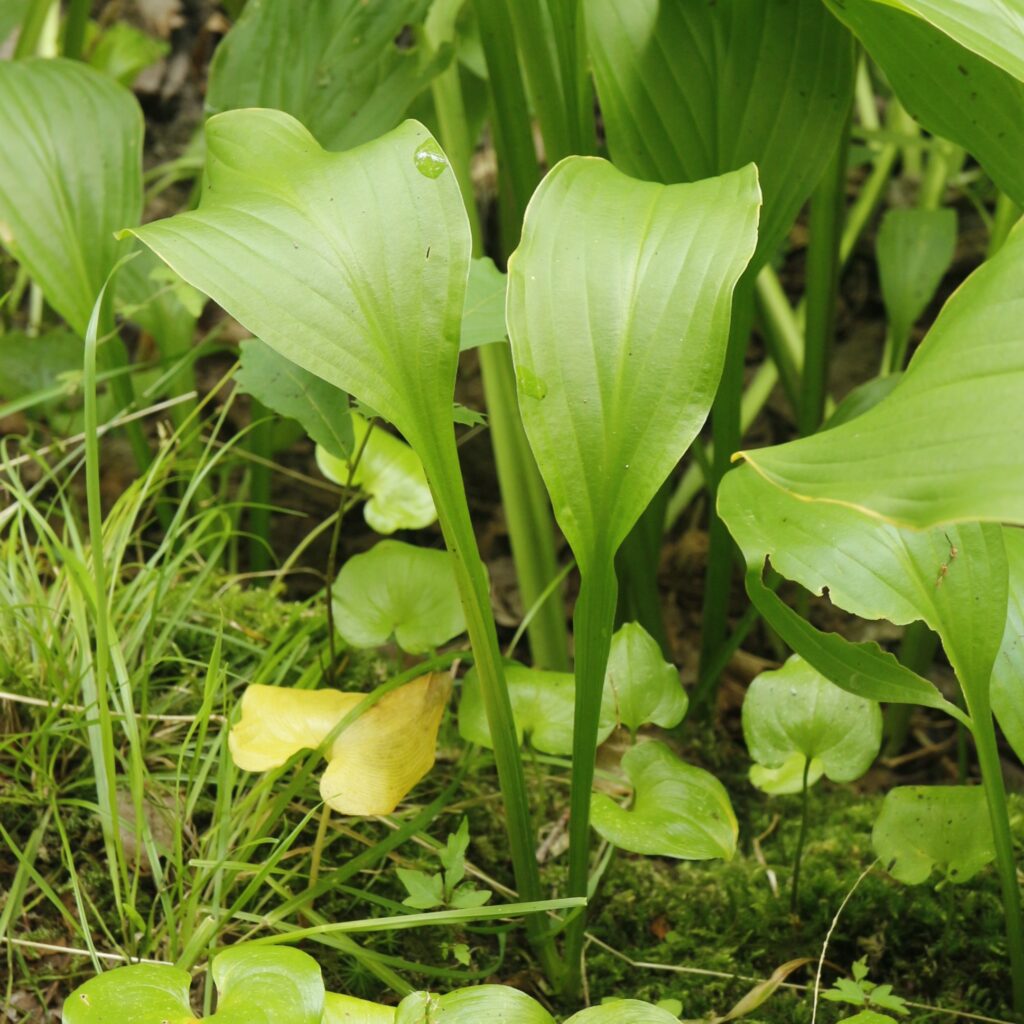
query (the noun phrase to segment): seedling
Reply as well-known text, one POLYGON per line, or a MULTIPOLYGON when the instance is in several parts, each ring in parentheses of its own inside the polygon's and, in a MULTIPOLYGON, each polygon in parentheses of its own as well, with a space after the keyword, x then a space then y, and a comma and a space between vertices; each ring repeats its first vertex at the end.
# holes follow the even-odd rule
MULTIPOLYGON (((884 1010, 902 1017, 908 1015, 909 1011, 906 1007, 906 1000, 892 993, 892 986, 888 984, 877 984, 869 980, 866 957, 856 961, 853 965, 851 978, 839 978, 831 988, 821 993, 822 998, 833 1002, 848 1004, 870 1010, 884 1010)), ((876 1017, 881 1015, 875 1012, 876 1017)))
POLYGON ((465 879, 466 866, 465 859, 470 840, 468 819, 463 817, 457 830, 448 836, 445 847, 437 853, 443 870, 429 873, 415 869, 399 868, 397 874, 409 895, 403 902, 414 909, 427 910, 440 907, 461 908, 477 907, 487 903, 491 896, 490 891, 478 889, 465 879))

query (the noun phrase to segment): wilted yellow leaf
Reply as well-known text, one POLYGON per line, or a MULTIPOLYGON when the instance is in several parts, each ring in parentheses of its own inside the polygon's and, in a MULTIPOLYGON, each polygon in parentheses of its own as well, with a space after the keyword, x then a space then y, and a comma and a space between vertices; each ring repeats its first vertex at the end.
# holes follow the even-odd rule
MULTIPOLYGON (((434 764, 437 733, 451 689, 450 675, 432 672, 392 691, 352 723, 333 741, 319 791, 327 804, 344 815, 389 814, 434 764)), ((341 719, 364 699, 366 695, 329 690, 298 690, 252 684, 242 697, 242 717, 229 733, 229 747, 235 764, 247 771, 264 771, 281 765, 300 749, 319 747, 341 719)))

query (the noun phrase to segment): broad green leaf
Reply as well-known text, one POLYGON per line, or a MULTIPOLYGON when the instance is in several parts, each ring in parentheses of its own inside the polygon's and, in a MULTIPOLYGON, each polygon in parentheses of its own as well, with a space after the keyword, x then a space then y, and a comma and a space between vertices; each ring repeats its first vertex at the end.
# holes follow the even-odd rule
POLYGON ((742 722, 745 741, 752 758, 761 765, 775 769, 783 768, 795 753, 804 761, 818 761, 824 774, 835 782, 850 782, 864 774, 879 753, 882 735, 882 715, 878 704, 840 689, 795 654, 778 670, 760 673, 749 686, 742 706, 742 722))
POLYGON ((995 858, 995 849, 983 787, 949 786, 908 786, 894 788, 886 796, 873 829, 872 842, 876 853, 891 874, 904 884, 921 884, 937 869, 950 882, 966 882, 995 858))
POLYGON ((144 964, 135 964, 103 972, 90 979, 73 991, 64 1002, 62 1016, 63 1024, 103 1024, 115 1020, 123 1024, 196 1024, 189 1003, 190 975, 185 971, 171 966, 144 964))
POLYGON ((1024 4, 1019 0, 881 0, 886 4, 904 9, 927 21, 972 51, 983 56, 1012 74, 1018 79, 1024 81, 1024 4))
POLYGON ((841 1024, 898 1024, 897 1020, 889 1015, 880 1013, 871 1009, 861 1011, 850 1017, 844 1018, 841 1024))
POLYGON ((632 809, 626 811, 605 794, 593 793, 591 807, 592 825, 601 836, 616 846, 636 853, 696 860, 716 858, 731 859, 736 849, 738 825, 726 790, 718 780, 704 769, 685 764, 662 743, 651 741, 634 746, 623 757, 622 766, 635 790, 632 809))
POLYGON ((11 33, 22 24, 23 19, 30 7, 32 0, 8 0, 0 6, 0 44, 6 42, 11 33))
POLYGON ((693 184, 666 186, 629 179, 603 159, 572 157, 563 161, 546 176, 529 204, 520 245, 509 261, 508 323, 523 423, 559 522, 584 575, 609 560, 704 423, 720 376, 727 336, 733 287, 753 253, 760 198, 754 167, 693 184))
MULTIPOLYGON (((778 767, 770 768, 758 763, 752 765, 749 772, 750 781, 756 788, 770 795, 784 795, 801 793, 804 787, 804 770, 808 760, 800 753, 793 753, 782 762, 778 767)), ((814 785, 825 773, 820 759, 813 758, 807 770, 807 784, 808 788, 814 785)))
POLYGON ((873 0, 826 0, 829 9, 858 36, 873 59, 881 66, 906 109, 929 131, 953 140, 975 155, 997 184, 1019 202, 1024 202, 1024 84, 1011 74, 968 49, 933 25, 891 5, 873 0))
POLYGON ((306 0, 302 3, 273 0, 249 0, 240 18, 217 49, 211 66, 207 105, 214 113, 244 107, 266 107, 285 111, 300 120, 327 149, 347 149, 374 138, 397 125, 413 98, 425 87, 451 55, 431 53, 421 42, 406 50, 396 42, 405 26, 421 24, 430 0, 390 0, 386 3, 367 3, 363 0, 306 0))
POLYGON ((465 631, 466 627, 451 555, 448 551, 422 548, 398 541, 386 540, 378 543, 367 552, 351 557, 341 569, 331 590, 336 628, 347 643, 360 648, 380 647, 392 638, 405 651, 416 654, 434 650, 465 631))
POLYGON ((249 339, 240 343, 240 367, 233 378, 240 390, 253 396, 269 408, 281 415, 298 421, 310 437, 333 459, 344 460, 353 452, 353 431, 347 394, 294 363, 258 339, 249 339))
POLYGON ((59 328, 32 338, 21 332, 10 331, 0 336, 0 398, 8 401, 60 388, 62 378, 81 377, 84 357, 82 339, 66 329, 59 328))
POLYGON ((1024 522, 1024 407, 1019 395, 1024 394, 1024 292, 1019 285, 1024 270, 1024 228, 1016 228, 1000 251, 973 273, 950 298, 891 394, 863 415, 836 428, 778 446, 741 453, 766 478, 801 498, 852 506, 873 516, 906 526, 924 528, 944 523, 982 520, 1024 522))
POLYGON ((1005 627, 999 653, 994 664, 991 681, 991 701, 992 709, 1008 741, 1020 759, 1024 762, 1024 530, 1005 528, 1003 534, 1009 569, 1009 594, 1005 627))
POLYGON ((377 533, 388 534, 400 529, 422 529, 432 524, 438 517, 422 462, 413 449, 400 438, 379 427, 370 432, 370 423, 354 411, 349 414, 353 434, 352 451, 361 453, 355 472, 350 474, 350 461, 335 458, 319 445, 316 451, 317 464, 324 475, 342 487, 351 483, 370 496, 364 507, 364 519, 377 533))
POLYGON ((168 43, 141 31, 125 21, 116 21, 102 32, 89 51, 88 61, 90 65, 124 85, 130 87, 140 72, 171 51, 168 43))
POLYGON ((639 623, 626 623, 613 635, 606 674, 606 689, 610 688, 614 697, 616 713, 620 722, 634 732, 642 725, 651 722, 663 728, 672 728, 680 722, 686 713, 688 701, 676 668, 664 660, 659 645, 639 623))
MULTIPOLYGON (((573 674, 534 669, 509 661, 504 668, 519 742, 528 734, 532 746, 541 752, 557 755, 571 754, 573 747, 573 730, 576 683, 573 674)), ((465 740, 489 748, 493 745, 484 706, 480 683, 475 669, 470 669, 463 682, 458 724, 460 734, 465 740)), ((602 698, 597 743, 604 742, 616 726, 616 711, 614 694, 607 680, 602 698)))
MULTIPOLYGON (((939 634, 972 710, 985 710, 990 676, 1002 640, 1006 615, 1008 571, 1000 526, 975 523, 920 531, 884 523, 852 507, 824 502, 806 502, 772 484, 745 465, 727 475, 720 490, 719 510, 744 553, 750 569, 759 569, 767 555, 778 572, 816 594, 827 592, 833 604, 865 619, 885 619, 901 625, 920 619, 939 634)), ((838 685, 849 688, 842 678, 815 666, 838 685)), ((796 650, 814 663, 809 653, 796 646, 796 650)))
POLYGON ((141 110, 131 93, 98 71, 79 62, 60 59, 33 59, 24 61, 0 61, 0 132, 4 156, 0 172, 0 241, 39 285, 48 301, 78 335, 84 336, 96 297, 118 258, 126 252, 130 244, 116 241, 114 231, 139 222, 142 206, 141 168, 143 125, 141 110))
POLYGON ((623 999, 588 1008, 575 1014, 567 1020, 564 1024, 679 1024, 678 1018, 667 1011, 649 1003, 628 999, 623 999))
POLYGON ((213 117, 206 124, 208 159, 200 208, 138 229, 138 236, 188 281, 213 298, 252 333, 286 357, 389 418, 423 458, 449 441, 461 319, 470 258, 470 238, 460 190, 437 144, 421 125, 409 121, 377 140, 344 153, 327 153, 295 118, 275 110, 237 110, 213 117))
POLYGON ((227 949, 214 958, 211 971, 218 993, 217 1012, 207 1019, 218 1024, 320 1024, 324 1012, 325 991, 320 969, 314 958, 299 950, 283 946, 261 946, 253 944, 244 944, 227 949))
MULTIPOLYGON (((487 1020, 497 1024, 507 1021, 512 1024, 554 1024, 553 1018, 535 999, 516 989, 500 985, 483 985, 457 990, 439 997, 439 1012, 435 1018, 429 1018, 431 1024, 436 1020, 438 1024, 481 1024, 487 1020)), ((402 1024, 401 1011, 396 1024, 402 1024)))
POLYGON ((848 32, 818 3, 783 3, 760 0, 718 0, 714 3, 655 0, 585 0, 586 22, 598 94, 612 158, 623 171, 637 177, 669 183, 700 180, 756 163, 765 197, 754 270, 774 254, 827 166, 849 110, 854 78, 853 42, 848 32))
MULTIPOLYGON (((450 676, 433 672, 391 691, 362 713, 336 737, 327 753, 328 764, 320 783, 321 797, 339 813, 355 815, 389 814, 434 765, 437 732, 452 688, 450 676)), ((251 772, 264 772, 283 765, 299 750, 319 748, 343 718, 354 711, 368 696, 362 693, 343 693, 334 689, 303 690, 254 684, 247 687, 241 702, 241 716, 229 732, 229 748, 236 766, 251 772)))
POLYGON ((852 389, 836 407, 822 429, 830 429, 856 418, 875 406, 891 392, 902 378, 902 371, 896 371, 883 376, 876 377, 852 389))
POLYGON ((328 992, 325 999, 324 1014, 322 1024, 394 1024, 396 1012, 395 1007, 386 1007, 357 998, 328 992))
POLYGON ((906 209, 890 209, 884 217, 876 239, 876 249, 880 282, 888 316, 890 334, 894 340, 898 353, 904 353, 911 329, 932 299, 952 260, 956 243, 957 225, 956 211, 950 208, 934 209, 906 209))
POLYGON ((507 276, 498 270, 491 258, 472 259, 462 322, 460 346, 463 351, 486 344, 506 341, 507 336, 505 313, 507 286, 507 276))

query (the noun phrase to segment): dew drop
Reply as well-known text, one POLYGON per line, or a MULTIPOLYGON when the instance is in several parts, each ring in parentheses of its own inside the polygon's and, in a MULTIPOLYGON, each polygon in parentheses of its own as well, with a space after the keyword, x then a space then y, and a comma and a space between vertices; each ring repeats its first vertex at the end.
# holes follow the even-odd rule
POLYGON ((448 165, 447 159, 436 142, 432 139, 428 139, 417 149, 414 155, 414 163, 418 171, 427 178, 436 179, 445 170, 448 165))
POLYGON ((520 392, 525 396, 539 400, 544 398, 547 393, 547 386, 545 382, 525 366, 518 366, 516 370, 517 381, 520 392))

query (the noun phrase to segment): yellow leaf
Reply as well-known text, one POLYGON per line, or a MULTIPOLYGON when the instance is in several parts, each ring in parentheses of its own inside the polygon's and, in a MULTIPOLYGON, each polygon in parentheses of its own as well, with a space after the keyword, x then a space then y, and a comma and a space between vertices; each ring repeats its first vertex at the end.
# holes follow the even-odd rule
MULTIPOLYGON (((437 731, 451 690, 450 675, 432 672, 392 691, 353 722, 333 741, 319 789, 327 805, 345 815, 389 814, 434 765, 437 731)), ((361 693, 345 693, 335 690, 300 690, 252 684, 242 697, 242 717, 229 733, 229 747, 235 764, 247 771, 264 771, 281 765, 300 749, 319 747, 342 718, 367 697, 361 693)))

